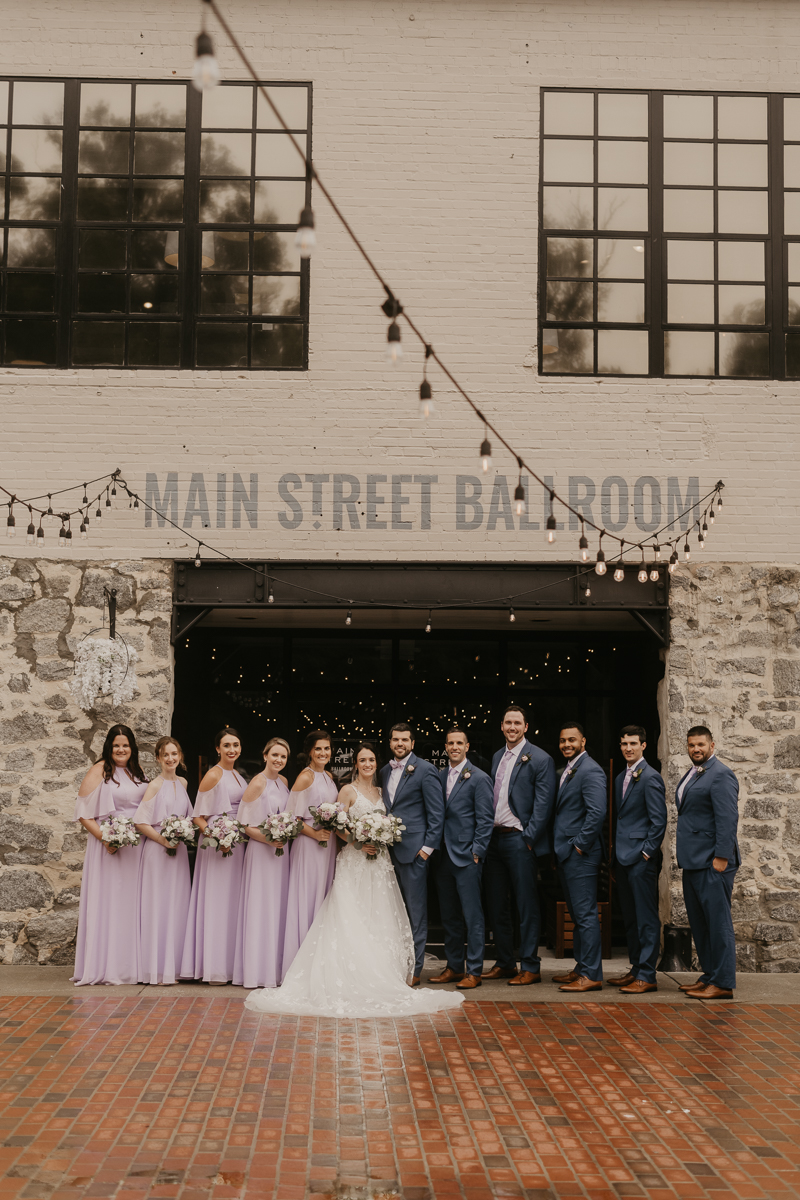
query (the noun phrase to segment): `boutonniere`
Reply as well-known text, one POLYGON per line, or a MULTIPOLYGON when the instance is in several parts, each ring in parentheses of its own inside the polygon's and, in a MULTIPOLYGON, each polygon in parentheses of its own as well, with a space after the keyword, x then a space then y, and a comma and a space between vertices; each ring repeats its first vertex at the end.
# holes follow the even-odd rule
POLYGON ((520 756, 520 762, 522 763, 526 763, 530 761, 530 755, 528 754, 524 754, 520 756))
POLYGON ((631 776, 633 782, 637 781, 641 776, 643 772, 643 768, 641 766, 637 771, 633 772, 632 777, 631 776))
POLYGON ((568 766, 564 774, 565 781, 568 781, 575 772, 576 768, 573 764, 572 766, 568 766))
POLYGON ((696 773, 698 776, 706 772, 706 767, 701 765, 696 768, 696 773))
POLYGON ((405 774, 410 774, 414 772, 415 770, 415 765, 413 764, 409 764, 405 769, 405 774))
POLYGON ((469 779, 471 776, 471 772, 468 770, 466 770, 461 774, 460 779, 461 781, 469 779))

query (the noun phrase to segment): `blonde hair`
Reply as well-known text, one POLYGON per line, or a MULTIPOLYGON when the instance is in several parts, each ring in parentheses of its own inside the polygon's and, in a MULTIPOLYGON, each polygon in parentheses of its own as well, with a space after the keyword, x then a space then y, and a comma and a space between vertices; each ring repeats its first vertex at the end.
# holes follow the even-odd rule
POLYGON ((173 736, 164 736, 159 739, 155 746, 155 758, 160 761, 161 754, 167 745, 174 745, 179 753, 179 765, 185 769, 186 765, 184 759, 184 754, 179 742, 173 736))
POLYGON ((291 749, 288 742, 284 739, 280 737, 274 737, 267 742, 262 751, 262 757, 266 758, 268 751, 277 745, 284 747, 287 753, 287 761, 291 754, 291 749))

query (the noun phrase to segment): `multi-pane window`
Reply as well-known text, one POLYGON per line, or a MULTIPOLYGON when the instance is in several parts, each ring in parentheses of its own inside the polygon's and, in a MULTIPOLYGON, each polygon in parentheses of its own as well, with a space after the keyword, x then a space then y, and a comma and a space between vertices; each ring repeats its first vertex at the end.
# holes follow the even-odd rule
MULTIPOLYGON (((184 82, 99 82, 0 80, 0 251, 0 355, 5 365, 243 368, 305 368, 307 361, 308 268, 293 245, 298 213, 309 200, 310 181, 303 161, 254 84, 224 84, 200 96, 184 82)), ((270 94, 305 150, 310 136, 310 88, 306 85, 268 85, 270 94)))
POLYGON ((547 90, 543 93, 541 183, 540 368, 543 373, 782 378, 800 376, 800 239, 800 202, 800 97, 547 90))

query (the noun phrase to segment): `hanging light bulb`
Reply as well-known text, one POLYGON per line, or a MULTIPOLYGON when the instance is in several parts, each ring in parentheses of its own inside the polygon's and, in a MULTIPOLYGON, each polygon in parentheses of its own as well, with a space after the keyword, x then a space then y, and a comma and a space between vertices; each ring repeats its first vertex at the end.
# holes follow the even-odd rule
POLYGON ((713 501, 710 507, 708 516, 709 524, 713 525, 715 522, 715 511, 713 505, 713 501))
POLYGON ((683 550, 684 554, 684 558, 686 562, 690 561, 691 555, 691 551, 689 543, 687 537, 683 550))
POLYGON ((661 560, 662 553, 660 545, 657 542, 654 546, 654 558, 656 562, 660 562, 661 560))
POLYGON ((350 627, 352 623, 352 611, 348 609, 345 624, 350 627))
POLYGON ((557 525, 553 510, 554 493, 551 489, 550 494, 550 512, 546 524, 546 536, 548 544, 553 544, 556 539, 556 531, 557 525))
POLYGON ((668 571, 670 574, 674 574, 677 568, 679 560, 677 550, 674 549, 668 561, 668 571))
POLYGON ((87 532, 85 523, 82 521, 79 527, 80 536, 82 540, 87 540, 87 532))
POLYGON ((15 530, 16 522, 13 513, 13 502, 9 504, 9 514, 7 520, 7 539, 13 539, 15 536, 16 528, 15 530))
POLYGON ((488 473, 492 464, 491 445, 487 437, 485 437, 481 444, 480 451, 481 465, 483 473, 488 473))
POLYGON ((133 505, 134 506, 132 506, 134 510, 138 509, 140 507, 139 502, 138 496, 134 494, 133 505))
POLYGON ((659 581, 660 577, 660 571, 656 565, 652 565, 649 574, 649 580, 655 583, 659 581))
POLYGON ((624 568, 621 566, 617 566, 614 572, 613 577, 615 581, 619 583, 624 581, 625 575, 624 568))
POLYGON ((393 320, 388 327, 387 336, 387 358, 392 365, 396 365, 399 360, 402 356, 401 331, 397 322, 393 320))
POLYGON ((192 84, 197 91, 203 92, 218 84, 220 76, 219 65, 214 54, 213 44, 209 35, 203 30, 196 39, 196 56, 192 71, 192 84))
POLYGON ((111 500, 109 494, 109 490, 107 487, 106 494, 105 507, 108 508, 112 507, 111 500))
POLYGON ((723 503, 721 493, 719 493, 716 500, 717 506, 717 516, 719 516, 720 511, 723 507, 723 503))
POLYGON ((419 397, 420 395, 419 412, 420 416, 427 418, 435 412, 435 406, 432 397, 432 389, 430 383, 424 378, 420 385, 419 397))
POLYGON ((115 481, 113 483, 112 481, 111 491, 111 495, 112 497, 116 497, 117 493, 115 481))
POLYGON ((51 505, 52 498, 51 494, 48 494, 48 499, 49 503, 46 515, 50 516, 54 515, 52 508, 52 503, 51 505))
POLYGON ((605 575, 607 571, 607 567, 603 550, 601 548, 598 550, 595 567, 595 573, 599 576, 605 575))
POLYGON ((95 519, 99 521, 103 520, 102 519, 102 512, 98 502, 98 507, 95 514, 95 519))
POLYGON ((87 494, 86 483, 84 483, 83 488, 83 497, 81 502, 83 505, 87 505, 89 503, 87 494))
POLYGON ((300 215, 295 238, 295 246, 299 251, 300 259, 310 259, 312 252, 316 247, 315 220, 313 211, 311 207, 304 207, 300 215))
POLYGON ((703 535, 704 542, 708 533, 708 525, 704 517, 701 531, 703 535))
POLYGON ((526 510, 525 489, 520 478, 518 484, 515 489, 514 496, 514 508, 515 512, 518 517, 522 516, 526 510))
POLYGON ((646 583, 649 577, 647 569, 643 562, 639 569, 637 577, 640 583, 646 583))
POLYGON ((58 545, 61 549, 66 545, 66 530, 62 519, 62 524, 59 531, 58 540, 58 545))
POLYGON ((585 534, 585 527, 582 522, 581 535, 579 542, 580 557, 582 562, 587 562, 589 558, 589 544, 585 534))
POLYGON ((29 505, 29 524, 26 533, 26 541, 28 545, 33 545, 36 537, 36 529, 33 523, 32 516, 32 509, 29 505))
POLYGON ((587 580, 587 582, 584 593, 585 597, 588 598, 591 596, 591 589, 590 585, 587 580))
POLYGON ((268 596, 267 601, 270 605, 274 604, 274 596, 273 589, 271 581, 268 584, 268 596))
POLYGON ((45 543, 45 537, 43 528, 40 521, 39 526, 36 531, 36 542, 38 548, 42 548, 45 543))
POLYGON ((516 614, 512 606, 509 610, 509 623, 516 623, 516 614))
POLYGON ((197 568, 201 568, 201 560, 200 551, 202 543, 198 542, 196 554, 194 562, 194 566, 197 568))
POLYGON ((429 612, 427 622, 425 628, 425 633, 430 633, 432 628, 431 621, 431 613, 429 609, 429 612))
POLYGON ((67 549, 72 549, 72 534, 71 527, 67 527, 65 535, 65 544, 67 549))

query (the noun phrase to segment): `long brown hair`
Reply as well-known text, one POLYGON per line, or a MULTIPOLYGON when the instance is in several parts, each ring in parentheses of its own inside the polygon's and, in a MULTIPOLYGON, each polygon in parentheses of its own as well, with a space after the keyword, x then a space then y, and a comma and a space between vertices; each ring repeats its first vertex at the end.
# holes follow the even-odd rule
POLYGON ((107 782, 112 779, 115 769, 112 751, 115 738, 119 736, 125 736, 130 744, 131 754, 125 768, 135 782, 147 783, 148 781, 139 764, 139 752, 134 733, 130 727, 117 723, 108 729, 99 760, 103 762, 103 779, 107 782))
POLYGON ((349 776, 349 783, 355 784, 358 778, 359 773, 357 760, 359 753, 363 750, 367 750, 373 753, 376 761, 376 768, 372 780, 372 786, 378 787, 377 781, 382 765, 381 758, 377 747, 372 741, 363 741, 357 745, 354 755, 353 762, 353 766, 349 776))
POLYGON ((330 734, 327 730, 321 729, 311 731, 305 738, 302 751, 297 757, 299 765, 301 769, 310 766, 311 760, 311 754, 316 744, 320 741, 328 741, 332 748, 332 739, 330 734))

